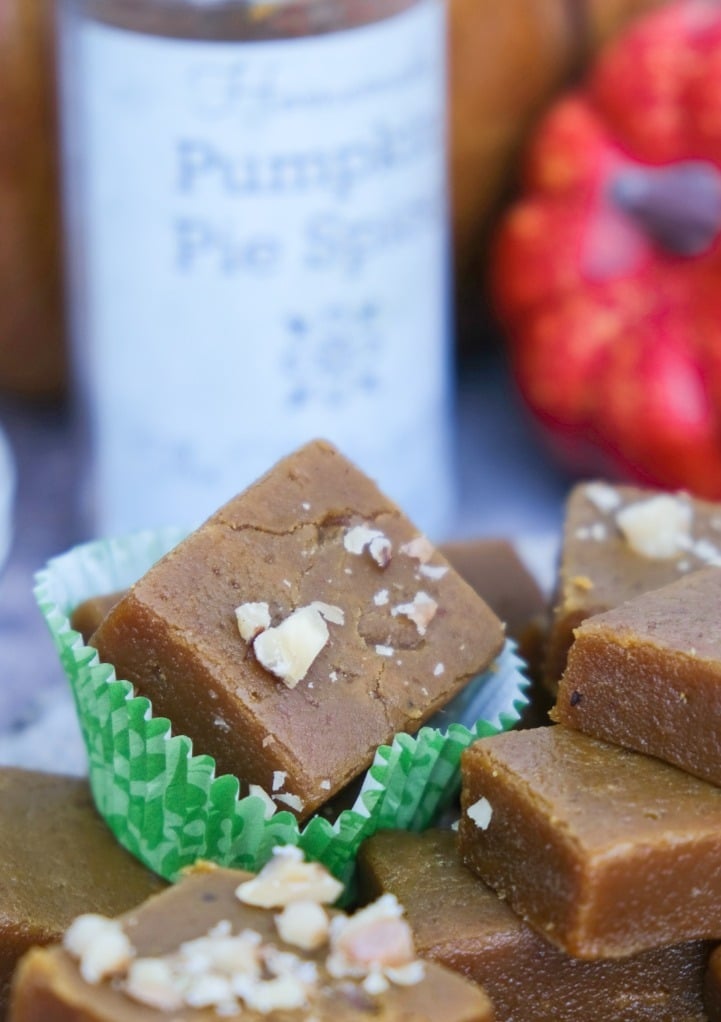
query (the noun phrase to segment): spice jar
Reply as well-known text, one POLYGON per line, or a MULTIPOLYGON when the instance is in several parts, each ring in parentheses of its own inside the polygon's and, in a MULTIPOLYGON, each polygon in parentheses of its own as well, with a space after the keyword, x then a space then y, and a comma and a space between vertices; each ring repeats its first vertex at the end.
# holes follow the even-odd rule
POLYGON ((61 0, 61 69, 65 195, 76 377, 93 444, 95 523, 105 533, 172 522, 195 524, 291 449, 316 435, 330 439, 365 470, 432 535, 444 531, 453 502, 449 449, 450 341, 445 104, 445 12, 443 0, 61 0))

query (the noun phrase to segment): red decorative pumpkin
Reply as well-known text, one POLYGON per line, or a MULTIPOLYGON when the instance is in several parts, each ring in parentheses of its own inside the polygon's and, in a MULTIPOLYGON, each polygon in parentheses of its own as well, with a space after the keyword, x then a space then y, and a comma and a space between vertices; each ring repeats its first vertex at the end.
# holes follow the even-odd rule
POLYGON ((568 462, 583 473, 600 472, 671 488, 685 488, 710 499, 721 499, 721 3, 717 0, 680 0, 640 20, 600 55, 583 88, 561 100, 542 123, 528 154, 523 196, 511 209, 498 235, 491 286, 497 313, 507 335, 514 373, 523 396, 568 462))

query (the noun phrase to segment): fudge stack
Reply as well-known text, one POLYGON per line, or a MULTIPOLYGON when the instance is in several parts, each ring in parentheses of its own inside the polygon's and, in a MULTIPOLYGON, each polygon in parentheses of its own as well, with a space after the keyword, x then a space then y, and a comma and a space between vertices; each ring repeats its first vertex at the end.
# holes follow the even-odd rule
POLYGON ((721 604, 721 507, 679 495, 590 482, 577 487, 569 498, 553 615, 541 675, 553 704, 551 726, 511 732, 478 742, 464 754, 461 815, 457 841, 449 833, 375 835, 362 850, 361 867, 367 892, 392 889, 405 903, 423 951, 481 982, 490 994, 499 1020, 667 1020, 673 1022, 721 1018, 721 936, 721 638, 718 627, 721 604))

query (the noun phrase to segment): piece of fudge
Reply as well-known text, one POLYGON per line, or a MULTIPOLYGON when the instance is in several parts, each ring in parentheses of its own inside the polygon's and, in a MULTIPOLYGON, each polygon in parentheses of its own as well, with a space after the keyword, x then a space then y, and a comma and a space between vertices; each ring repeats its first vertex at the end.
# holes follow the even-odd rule
POLYGON ((572 955, 587 959, 623 957, 656 947, 693 940, 721 938, 721 790, 659 760, 593 738, 559 725, 504 734, 478 741, 464 753, 462 763, 462 814, 458 833, 462 859, 540 933, 572 955))
POLYGON ((396 900, 389 896, 351 917, 326 907, 337 896, 339 884, 318 865, 299 861, 293 848, 280 850, 258 876, 219 868, 201 868, 117 921, 88 915, 73 922, 60 947, 32 951, 20 964, 13 988, 10 1022, 160 1022, 209 1022, 220 1018, 272 1022, 359 1022, 372 1018, 381 1022, 493 1022, 490 1000, 480 988, 435 963, 421 962, 415 954, 410 929, 396 900))
POLYGON ((520 653, 533 672, 537 664, 543 631, 547 600, 538 583, 521 558, 512 543, 502 538, 474 538, 439 544, 439 551, 486 602, 506 626, 506 634, 517 642, 520 653))
POLYGON ((106 616, 115 605, 125 594, 125 590, 117 592, 97 595, 82 602, 74 609, 70 617, 70 626, 80 633, 85 643, 88 643, 92 636, 106 616))
POLYGON ((602 482, 577 484, 572 490, 567 501, 561 554, 543 674, 545 684, 554 695, 564 669, 574 630, 587 617, 610 609, 642 593, 668 584, 683 574, 714 564, 721 565, 721 504, 694 499, 686 494, 669 494, 637 487, 615 486, 602 482))
POLYGON ((711 953, 706 971, 704 985, 704 1004, 707 1015, 708 1022, 721 1022, 721 946, 717 946, 711 953))
POLYGON ((493 1001, 497 1022, 573 1022, 590 1017, 596 1022, 648 1022, 704 1022, 702 996, 704 972, 709 953, 709 943, 697 941, 646 951, 628 958, 586 961, 570 956, 541 937, 460 861, 456 836, 450 831, 430 830, 421 834, 382 830, 364 843, 359 854, 359 882, 362 895, 369 901, 390 892, 403 904, 419 956, 435 960, 481 984, 493 1001))
POLYGON ((152 568, 115 606, 92 637, 101 658, 152 701, 154 714, 169 718, 175 731, 192 737, 195 752, 213 755, 219 770, 263 786, 280 805, 304 819, 369 765, 379 744, 388 743, 397 731, 414 732, 473 677, 490 665, 505 643, 502 624, 484 602, 377 486, 329 444, 316 440, 283 460, 250 488, 232 500, 152 568))
POLYGON ((660 758, 706 780, 721 786, 721 636, 718 629, 721 604, 721 567, 710 567, 685 576, 668 585, 635 598, 613 610, 589 618, 577 628, 552 715, 556 721, 595 736, 660 758))
POLYGON ((0 769, 0 1018, 4 1017, 12 974, 19 958, 32 946, 56 942, 74 917, 86 911, 117 914, 134 906, 166 885, 119 846, 95 809, 86 780, 9 767, 0 769))

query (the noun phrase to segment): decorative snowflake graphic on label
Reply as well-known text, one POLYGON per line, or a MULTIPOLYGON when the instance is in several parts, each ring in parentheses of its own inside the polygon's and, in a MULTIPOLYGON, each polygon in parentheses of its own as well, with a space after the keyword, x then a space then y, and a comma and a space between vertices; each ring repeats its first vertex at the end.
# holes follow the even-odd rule
POLYGON ((378 367, 381 348, 378 308, 372 302, 365 302, 358 306, 330 305, 312 314, 295 314, 287 320, 288 342, 283 355, 283 370, 288 382, 288 403, 299 409, 314 404, 330 406, 342 405, 353 398, 371 393, 379 386, 380 378, 378 367))

